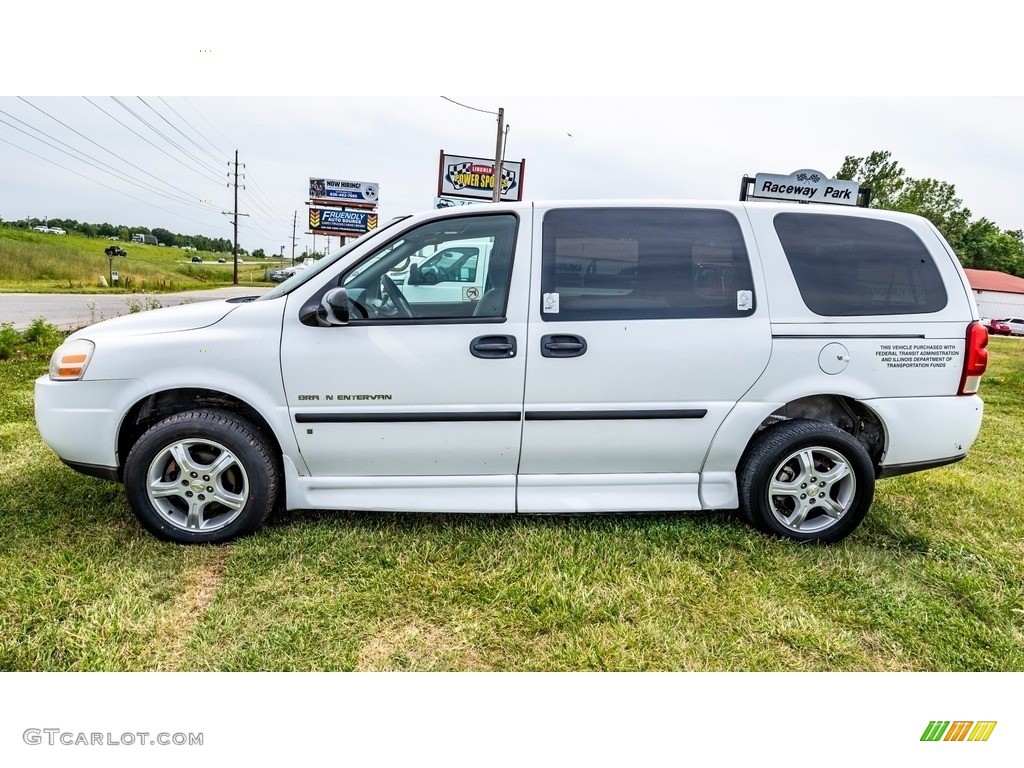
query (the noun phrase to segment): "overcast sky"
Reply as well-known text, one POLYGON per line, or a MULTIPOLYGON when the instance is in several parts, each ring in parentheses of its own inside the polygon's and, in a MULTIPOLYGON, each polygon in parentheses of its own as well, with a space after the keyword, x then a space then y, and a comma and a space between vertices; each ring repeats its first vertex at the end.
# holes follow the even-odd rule
POLYGON ((1003 229, 1024 228, 1022 199, 1024 91, 1016 76, 1016 24, 985 0, 954 16, 933 5, 928 18, 872 0, 838 10, 810 2, 730 3, 714 9, 666 11, 657 3, 546 3, 524 0, 506 6, 458 1, 433 5, 385 0, 363 6, 295 8, 295 16, 228 3, 215 9, 187 0, 165 19, 122 16, 133 4, 100 1, 87 7, 58 1, 43 36, 31 11, 14 10, 16 34, 0 53, 4 76, 0 104, 0 218, 49 217, 154 227, 231 238, 229 163, 238 149, 242 174, 240 244, 247 249, 290 247, 295 212, 299 249, 313 245, 304 223, 309 176, 378 183, 382 218, 430 208, 437 190, 439 152, 492 157, 499 106, 509 127, 506 160, 525 159, 524 198, 737 198, 742 175, 812 168, 833 175, 846 157, 887 149, 911 177, 950 181, 975 218, 987 217, 1003 229), (103 17, 102 27, 84 36, 81 27, 103 17))

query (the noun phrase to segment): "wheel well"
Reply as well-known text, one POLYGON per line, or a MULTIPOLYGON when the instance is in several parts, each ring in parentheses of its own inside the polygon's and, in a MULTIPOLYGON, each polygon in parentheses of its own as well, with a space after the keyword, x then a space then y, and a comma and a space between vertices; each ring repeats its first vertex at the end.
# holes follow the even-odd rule
POLYGON ((761 431, 777 423, 791 419, 804 418, 831 423, 851 435, 863 445, 877 470, 880 464, 885 445, 885 432, 884 425, 875 413, 858 401, 844 396, 834 395, 814 395, 791 401, 770 414, 758 427, 747 446, 747 451, 754 439, 761 431))
POLYGON ((174 414, 198 408, 213 408, 234 413, 246 419, 258 430, 275 450, 277 456, 281 456, 281 447, 271 427, 258 411, 238 398, 215 390, 197 389, 181 389, 161 392, 149 396, 134 405, 127 413, 122 423, 118 437, 118 477, 122 480, 125 461, 131 449, 142 435, 154 424, 174 414))

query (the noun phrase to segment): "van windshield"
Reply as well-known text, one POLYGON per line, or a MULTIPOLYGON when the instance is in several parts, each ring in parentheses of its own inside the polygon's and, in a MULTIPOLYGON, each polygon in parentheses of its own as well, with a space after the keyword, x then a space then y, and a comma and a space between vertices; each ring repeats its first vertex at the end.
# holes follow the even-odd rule
POLYGON ((287 294, 334 264, 356 248, 360 247, 370 240, 375 239, 382 233, 388 230, 409 216, 401 216, 393 219, 383 226, 351 241, 329 255, 318 260, 309 268, 297 271, 292 276, 261 296, 256 300, 271 300, 287 294))

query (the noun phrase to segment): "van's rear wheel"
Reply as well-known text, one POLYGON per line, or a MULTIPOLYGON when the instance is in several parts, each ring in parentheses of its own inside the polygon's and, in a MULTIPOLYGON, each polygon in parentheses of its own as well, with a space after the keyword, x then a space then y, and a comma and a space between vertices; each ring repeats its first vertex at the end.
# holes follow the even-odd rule
POLYGON ((251 533, 261 526, 275 506, 279 495, 279 473, 277 464, 260 432, 245 420, 229 412, 213 410, 196 410, 173 415, 154 425, 135 444, 126 461, 124 479, 129 504, 140 523, 157 537, 182 543, 202 543, 221 542, 251 533))
POLYGON ((750 524, 765 532, 798 541, 825 543, 837 542, 851 533, 862 521, 873 499, 875 476, 872 462, 866 450, 855 438, 832 424, 806 419, 793 419, 767 428, 755 439, 737 471, 741 511, 750 524))

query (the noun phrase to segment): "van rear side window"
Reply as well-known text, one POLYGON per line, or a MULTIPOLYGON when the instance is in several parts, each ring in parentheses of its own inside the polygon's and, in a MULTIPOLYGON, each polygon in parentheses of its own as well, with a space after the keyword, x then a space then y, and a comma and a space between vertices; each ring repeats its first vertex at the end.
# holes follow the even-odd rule
POLYGON ((747 317, 753 313, 755 302, 749 259, 738 222, 731 213, 719 210, 665 208, 577 208, 551 211, 545 217, 543 235, 542 320, 549 321, 747 317))
POLYGON ((940 275, 926 247, 909 228, 894 222, 842 216, 781 213, 775 217, 774 224, 803 300, 810 311, 823 316, 861 316, 930 313, 942 310, 947 305, 947 295, 940 275))

